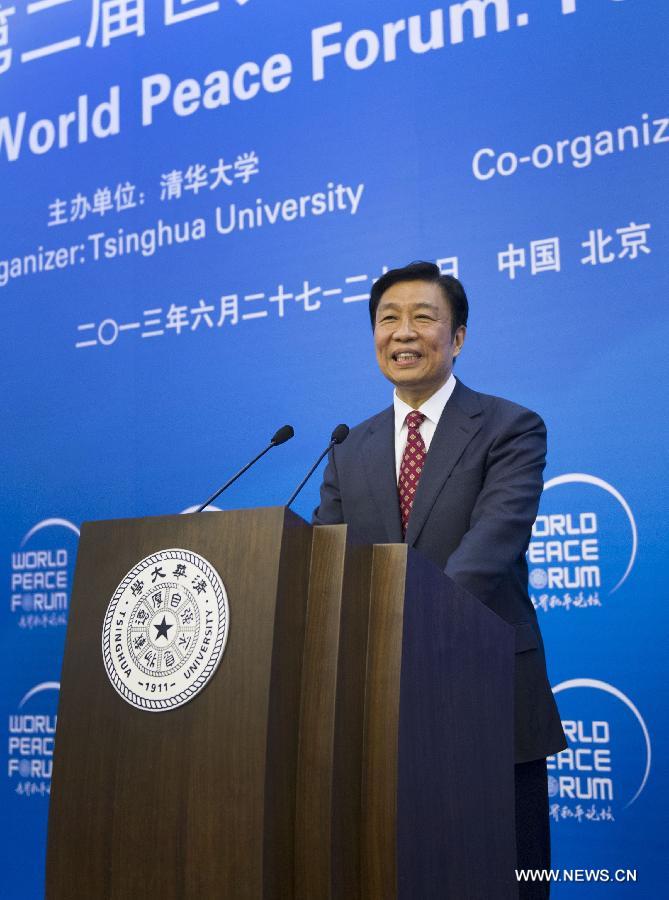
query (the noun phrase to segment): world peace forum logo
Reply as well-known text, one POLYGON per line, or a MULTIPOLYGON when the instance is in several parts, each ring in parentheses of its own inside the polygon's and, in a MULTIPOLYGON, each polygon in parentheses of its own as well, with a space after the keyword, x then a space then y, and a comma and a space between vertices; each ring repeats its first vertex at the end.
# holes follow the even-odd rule
POLYGON ((530 593, 535 608, 547 611, 554 609, 566 610, 599 607, 626 582, 633 568, 637 553, 638 540, 636 523, 629 504, 617 488, 600 478, 585 473, 570 473, 555 477, 546 482, 527 553, 530 593))
POLYGON ((19 702, 16 711, 9 715, 7 741, 7 775, 13 792, 22 797, 48 797, 50 792, 53 763, 54 742, 56 729, 58 696, 60 684, 54 681, 37 683, 25 693, 19 702))
POLYGON ((634 702, 617 687, 603 681, 589 678, 576 678, 559 683, 553 690, 558 697, 563 726, 569 746, 560 753, 547 759, 550 812, 554 821, 580 823, 601 823, 612 822, 639 799, 647 784, 651 768, 652 755, 650 734, 644 719, 634 702))
POLYGON ((11 553, 10 587, 9 604, 11 614, 19 627, 29 630, 56 627, 64 627, 67 623, 67 613, 79 535, 79 528, 66 518, 52 517, 39 521, 26 532, 17 549, 11 553))
POLYGON ((229 614, 227 595, 221 578, 208 561, 192 551, 180 549, 166 549, 145 558, 129 571, 118 586, 108 606, 102 633, 102 653, 107 674, 116 691, 129 703, 138 708, 150 711, 163 711, 176 708, 191 700, 210 680, 222 658, 228 634, 229 614))

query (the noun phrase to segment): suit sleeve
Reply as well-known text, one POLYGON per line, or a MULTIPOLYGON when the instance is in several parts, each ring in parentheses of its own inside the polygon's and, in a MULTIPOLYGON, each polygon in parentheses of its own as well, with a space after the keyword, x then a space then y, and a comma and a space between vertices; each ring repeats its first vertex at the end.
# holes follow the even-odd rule
POLYGON ((333 448, 330 452, 320 491, 320 503, 312 515, 312 525, 340 524, 344 522, 338 476, 333 448))
POLYGON ((545 464, 546 448, 546 428, 540 417, 528 410, 522 410, 500 432, 491 445, 488 453, 483 484, 471 514, 469 529, 447 562, 444 572, 486 604, 491 600, 501 582, 508 577, 511 568, 526 551, 537 512, 543 485, 542 475, 545 464))

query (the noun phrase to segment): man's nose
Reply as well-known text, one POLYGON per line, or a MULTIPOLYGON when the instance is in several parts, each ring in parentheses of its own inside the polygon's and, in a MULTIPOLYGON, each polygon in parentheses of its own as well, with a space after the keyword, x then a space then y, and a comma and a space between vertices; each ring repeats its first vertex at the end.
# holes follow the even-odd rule
POLYGON ((401 340, 407 340, 415 338, 416 334, 416 330, 410 317, 403 317, 398 322, 395 331, 395 337, 401 340))

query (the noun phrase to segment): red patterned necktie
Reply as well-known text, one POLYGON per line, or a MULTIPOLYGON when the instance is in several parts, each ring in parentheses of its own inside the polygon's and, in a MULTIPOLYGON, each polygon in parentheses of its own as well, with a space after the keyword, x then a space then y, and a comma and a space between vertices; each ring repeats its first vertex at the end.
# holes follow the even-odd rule
POLYGON ((427 451, 420 433, 419 428, 426 416, 415 410, 407 414, 405 421, 408 429, 407 441, 400 467, 398 485, 403 535, 406 535, 407 526, 413 503, 427 451))

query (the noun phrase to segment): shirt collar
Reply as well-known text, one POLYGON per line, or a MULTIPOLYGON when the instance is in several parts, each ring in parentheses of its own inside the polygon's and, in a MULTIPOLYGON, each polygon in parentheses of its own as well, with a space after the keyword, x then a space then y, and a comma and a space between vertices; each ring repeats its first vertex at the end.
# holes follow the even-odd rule
MULTIPOLYGON (((445 384, 423 403, 418 410, 436 426, 448 401, 452 394, 456 384, 456 380, 452 372, 445 384)), ((393 397, 395 420, 395 433, 399 434, 404 424, 407 415, 413 408, 400 399, 395 391, 393 397)))

